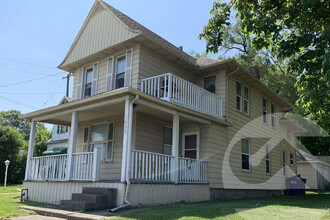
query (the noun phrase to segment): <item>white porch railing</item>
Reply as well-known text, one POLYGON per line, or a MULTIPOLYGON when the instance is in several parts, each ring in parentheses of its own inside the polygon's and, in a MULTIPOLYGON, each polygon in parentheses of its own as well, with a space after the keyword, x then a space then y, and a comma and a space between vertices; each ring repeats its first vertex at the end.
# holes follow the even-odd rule
POLYGON ((71 180, 92 180, 93 174, 93 157, 94 153, 92 152, 84 152, 82 153, 73 153, 72 172, 71 180))
MULTIPOLYGON (((67 163, 68 155, 66 154, 64 155, 43 156, 39 157, 32 157, 30 163, 30 171, 29 180, 37 180, 41 181, 48 180, 54 180, 58 181, 60 180, 65 181, 67 174, 67 163)), ((72 174, 70 180, 77 180, 94 181, 98 180, 100 156, 99 151, 96 147, 93 152, 73 153, 73 159, 71 173, 72 174)))
POLYGON ((169 182, 173 181, 174 175, 179 175, 179 183, 207 183, 207 162, 188 158, 179 158, 179 165, 178 170, 171 173, 171 169, 173 157, 169 155, 155 153, 137 150, 131 150, 131 158, 130 177, 132 180, 155 181, 160 181, 169 182))
POLYGON ((222 118, 222 99, 218 96, 196 85, 177 76, 170 73, 160 75, 144 79, 141 80, 141 91, 152 96, 180 105, 195 111, 199 112, 219 118, 222 118))
POLYGON ((131 150, 131 159, 130 178, 134 180, 158 181, 171 181, 171 177, 170 173, 171 169, 171 164, 172 156, 168 155, 149 152, 137 150, 131 150))
POLYGON ((207 162, 205 161, 187 158, 179 158, 179 182, 186 183, 191 183, 195 182, 200 183, 207 183, 207 162))
POLYGON ((32 157, 30 163, 30 172, 29 179, 32 180, 65 180, 66 176, 67 157, 66 153, 65 155, 44 156, 38 157, 32 157))

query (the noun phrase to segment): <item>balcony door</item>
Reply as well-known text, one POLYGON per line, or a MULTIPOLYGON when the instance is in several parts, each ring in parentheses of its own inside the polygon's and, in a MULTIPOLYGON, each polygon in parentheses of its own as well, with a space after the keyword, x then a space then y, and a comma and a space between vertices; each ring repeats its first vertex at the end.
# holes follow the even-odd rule
POLYGON ((193 159, 199 159, 199 141, 200 143, 199 132, 197 131, 195 132, 191 132, 183 133, 182 138, 182 147, 183 157, 193 159))

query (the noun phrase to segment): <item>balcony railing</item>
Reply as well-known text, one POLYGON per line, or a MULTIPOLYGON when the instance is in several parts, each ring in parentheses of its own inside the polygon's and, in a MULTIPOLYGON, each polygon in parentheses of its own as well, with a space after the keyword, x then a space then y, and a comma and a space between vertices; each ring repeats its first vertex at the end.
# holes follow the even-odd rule
POLYGON ((141 80, 141 91, 147 94, 190 109, 199 112, 218 118, 222 118, 222 99, 218 96, 192 83, 170 73, 160 75, 144 79, 141 80))

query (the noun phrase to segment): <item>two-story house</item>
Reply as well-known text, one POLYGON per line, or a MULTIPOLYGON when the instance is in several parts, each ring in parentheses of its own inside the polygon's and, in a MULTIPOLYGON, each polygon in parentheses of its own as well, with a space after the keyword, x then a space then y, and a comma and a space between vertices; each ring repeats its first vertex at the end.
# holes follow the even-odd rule
POLYGON ((31 131, 24 188, 29 189, 29 200, 68 205, 72 195, 72 203, 79 203, 74 195, 82 192, 83 187, 99 187, 116 189, 115 207, 130 203, 132 206, 166 204, 183 201, 194 202, 207 200, 280 194, 286 189, 286 178, 295 175, 296 170, 295 151, 295 126, 281 120, 283 113, 294 107, 271 90, 258 79, 258 68, 252 68, 252 74, 233 60, 216 60, 203 57, 196 59, 188 55, 179 47, 175 46, 101 0, 96 0, 77 36, 59 68, 74 75, 74 88, 71 102, 27 114, 23 117, 31 121, 31 131), (44 158, 33 156, 36 122, 57 124, 70 127, 68 154, 44 158))

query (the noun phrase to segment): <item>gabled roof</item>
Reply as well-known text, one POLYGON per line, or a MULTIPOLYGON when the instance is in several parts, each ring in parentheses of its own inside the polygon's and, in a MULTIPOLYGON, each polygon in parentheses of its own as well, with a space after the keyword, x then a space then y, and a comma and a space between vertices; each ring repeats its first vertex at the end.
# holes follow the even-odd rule
POLYGON ((305 151, 301 149, 297 149, 297 159, 298 161, 313 162, 317 162, 325 164, 329 166, 330 166, 329 162, 318 157, 312 155, 312 154, 305 151))
MULTIPOLYGON (((201 56, 197 59, 184 52, 183 50, 177 47, 158 35, 134 20, 123 13, 114 8, 105 2, 101 0, 96 0, 83 25, 73 43, 68 53, 59 67, 62 67, 70 53, 71 53, 84 29, 97 10, 101 7, 109 11, 118 20, 130 31, 132 38, 138 36, 142 36, 162 48, 163 48, 186 63, 188 66, 197 71, 203 71, 207 70, 210 71, 214 71, 221 68, 228 67, 237 67, 241 69, 244 74, 252 75, 235 61, 230 59, 223 61, 217 59, 213 59, 201 56)), ((264 84, 259 80, 254 78, 252 79, 259 82, 255 82, 266 90, 270 94, 271 94, 284 105, 290 108, 294 107, 276 94, 276 93, 272 91, 264 84)))

